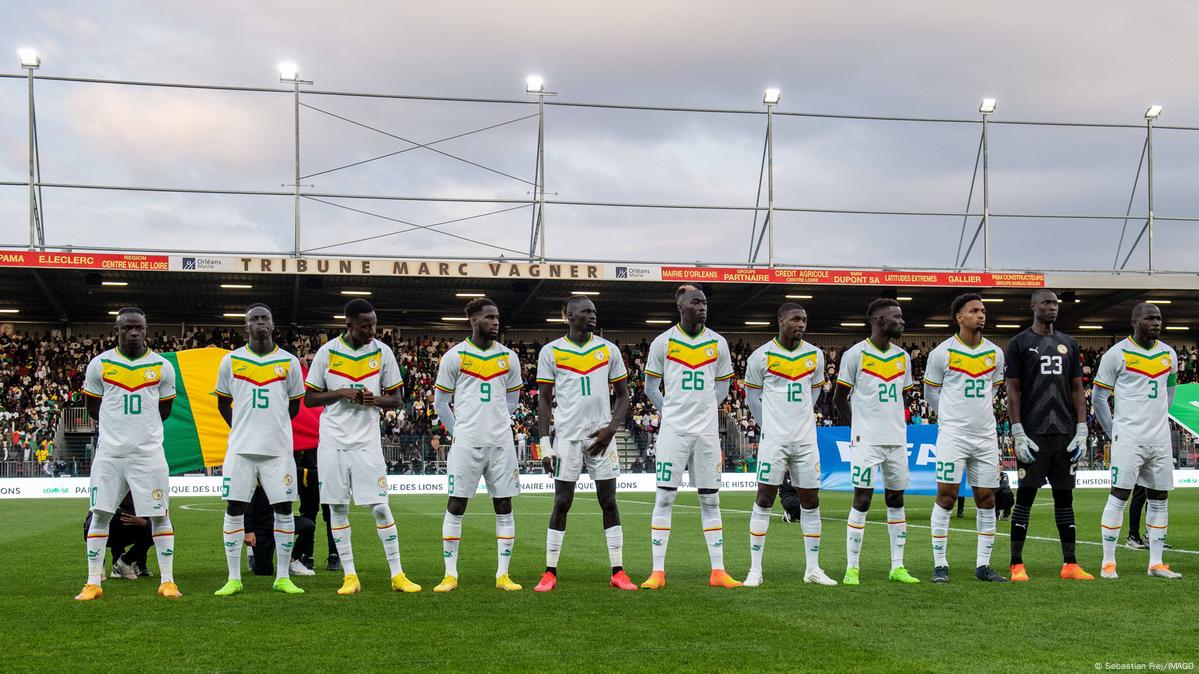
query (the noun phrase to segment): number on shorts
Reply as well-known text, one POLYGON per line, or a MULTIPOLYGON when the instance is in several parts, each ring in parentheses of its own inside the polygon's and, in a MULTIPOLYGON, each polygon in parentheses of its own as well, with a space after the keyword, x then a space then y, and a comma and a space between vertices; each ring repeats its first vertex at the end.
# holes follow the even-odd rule
POLYGON ((1151 391, 1148 396, 1148 399, 1157 399, 1159 395, 1159 383, 1155 380, 1151 380, 1149 383, 1151 387, 1151 391))
POLYGON ((480 385, 480 401, 485 403, 491 401, 492 391, 490 382, 482 382, 480 385))
POLYGON ((1116 485, 1118 478, 1118 466, 1111 466, 1111 478, 1112 486, 1116 485))
POLYGON ((254 389, 252 401, 252 408, 257 409, 269 409, 269 402, 268 391, 262 388, 254 389))
POLYGON ((658 462, 656 470, 658 482, 669 482, 672 477, 672 462, 658 462))
POLYGON ((97 487, 92 486, 90 490, 90 506, 94 509, 96 502, 97 487))
POLYGON ((230 491, 230 482, 231 478, 227 476, 222 478, 221 491, 221 495, 223 499, 228 499, 230 491))
POLYGON ((964 394, 966 398, 984 398, 986 393, 987 380, 980 378, 968 379, 965 382, 965 392, 964 394))
POLYGON ((759 482, 766 482, 772 470, 772 466, 770 462, 761 462, 758 469, 757 478, 759 482))
POLYGON ((452 475, 448 475, 448 491, 450 495, 454 495, 454 489, 455 479, 454 475, 450 474, 452 475))
POLYGON ((937 461, 935 469, 935 479, 939 482, 955 482, 954 475, 956 468, 955 462, 947 462, 937 461))
POLYGON ((580 379, 581 387, 581 396, 590 396, 592 392, 592 386, 591 382, 590 377, 585 376, 580 379))
POLYGON ((551 459, 553 467, 553 476, 556 478, 560 477, 562 464, 561 457, 555 457, 551 459))
POLYGON ((898 390, 895 382, 888 383, 880 383, 879 385, 878 398, 879 402, 884 403, 898 400, 898 390))
POLYGON ((787 385, 787 402, 798 403, 803 402, 803 390, 804 384, 801 382, 795 382, 787 385))
POLYGON ((693 390, 700 391, 704 390, 705 386, 703 375, 703 371, 695 370, 687 370, 682 373, 681 388, 684 390, 693 390))
POLYGON ((125 394, 122 396, 123 410, 124 414, 129 415, 139 415, 142 411, 142 399, 140 394, 125 394))
POLYGON ((869 485, 871 482, 871 476, 872 468, 870 467, 863 469, 859 466, 854 466, 850 481, 855 488, 863 484, 869 485))

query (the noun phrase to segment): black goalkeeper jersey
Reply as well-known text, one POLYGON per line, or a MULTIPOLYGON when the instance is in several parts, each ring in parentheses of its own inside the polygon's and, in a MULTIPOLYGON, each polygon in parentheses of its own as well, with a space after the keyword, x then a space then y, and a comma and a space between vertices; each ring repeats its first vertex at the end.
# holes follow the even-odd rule
POLYGON ((1005 352, 1005 378, 1019 380, 1021 391, 1021 421, 1026 432, 1036 434, 1074 434, 1077 422, 1071 392, 1071 379, 1082 377, 1080 352, 1076 340, 1056 330, 1052 335, 1040 335, 1030 328, 1018 334, 1008 342, 1005 352))

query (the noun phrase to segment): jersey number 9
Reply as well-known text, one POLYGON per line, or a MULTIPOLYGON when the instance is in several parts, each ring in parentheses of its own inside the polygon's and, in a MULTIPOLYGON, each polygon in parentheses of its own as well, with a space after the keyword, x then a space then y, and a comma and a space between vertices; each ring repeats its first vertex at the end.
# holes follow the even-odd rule
POLYGON ((491 401, 491 384, 488 382, 482 382, 480 385, 480 401, 485 403, 491 401))

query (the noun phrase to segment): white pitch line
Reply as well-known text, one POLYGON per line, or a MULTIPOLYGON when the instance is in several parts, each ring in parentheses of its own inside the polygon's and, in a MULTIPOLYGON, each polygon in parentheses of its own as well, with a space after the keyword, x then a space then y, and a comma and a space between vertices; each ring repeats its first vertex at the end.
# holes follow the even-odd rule
MULTIPOLYGON (((1036 536, 1027 536, 1026 540, 1032 540, 1050 542, 1059 542, 1059 539, 1036 536)), ((1199 551, 1174 548, 1166 551, 1168 553, 1199 554, 1199 551)), ((753 514, 750 510, 731 509, 721 507, 722 512, 729 512, 747 514, 753 514)), ((1086 540, 1075 540, 1079 544, 1102 546, 1101 542, 1086 540)), ((950 531, 965 533, 976 533, 975 530, 951 527, 950 531)), ((635 503, 645 505, 652 505, 652 503, 622 499, 618 499, 618 502, 635 503)), ((930 525, 913 524, 909 522, 907 526, 924 529, 931 529, 930 525)), ((675 503, 675 507, 699 509, 699 506, 675 503)), ((832 517, 822 517, 821 520, 844 522, 840 518, 832 517)), ((886 522, 867 521, 867 524, 886 526, 886 522)), ((1009 534, 996 531, 997 536, 1011 537, 1009 534)))

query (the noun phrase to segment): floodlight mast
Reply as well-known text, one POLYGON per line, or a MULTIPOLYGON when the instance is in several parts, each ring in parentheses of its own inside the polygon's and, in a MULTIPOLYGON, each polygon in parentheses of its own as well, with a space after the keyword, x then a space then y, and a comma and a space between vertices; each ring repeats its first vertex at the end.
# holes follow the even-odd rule
POLYGON ((989 192, 989 150, 988 127, 989 116, 996 111, 996 98, 983 98, 979 107, 979 112, 982 117, 983 187, 983 206, 984 270, 989 272, 990 268, 989 192))
POLYGON ((1148 233, 1148 271, 1151 275, 1155 271, 1154 256, 1154 242, 1155 226, 1153 180, 1153 156, 1152 135, 1153 123, 1161 114, 1164 106, 1157 104, 1152 104, 1146 111, 1144 115, 1146 122, 1147 187, 1148 217, 1147 227, 1148 233))
POLYGON ((301 84, 313 84, 313 82, 302 80, 299 75, 299 67, 293 62, 287 61, 279 64, 278 69, 280 81, 293 84, 294 131, 294 248, 293 256, 297 258, 301 256, 301 192, 300 133, 300 110, 299 93, 301 84))
POLYGON ((766 107, 767 115, 767 172, 768 199, 767 214, 768 250, 768 267, 775 268, 775 231, 774 208, 773 171, 773 109, 781 101, 781 90, 773 87, 765 90, 763 97, 763 103, 766 107))
POLYGON ((39 242, 44 245, 44 237, 38 237, 38 212, 36 194, 36 127, 34 97, 34 70, 40 67, 41 60, 36 50, 29 48, 20 48, 18 52, 21 67, 27 71, 28 137, 28 205, 29 227, 29 249, 34 251, 39 242))

